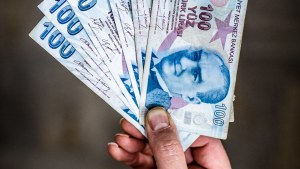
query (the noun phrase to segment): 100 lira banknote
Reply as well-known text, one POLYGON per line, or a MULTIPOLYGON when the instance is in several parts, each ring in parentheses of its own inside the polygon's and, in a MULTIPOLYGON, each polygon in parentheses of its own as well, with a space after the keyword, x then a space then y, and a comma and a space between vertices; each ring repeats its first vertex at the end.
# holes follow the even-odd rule
POLYGON ((118 34, 120 43, 123 51, 123 53, 127 63, 129 64, 128 66, 132 68, 134 74, 134 78, 133 79, 137 81, 138 87, 139 92, 140 92, 138 64, 137 63, 135 44, 134 37, 135 37, 135 33, 133 23, 132 13, 131 6, 131 1, 129 0, 109 0, 110 5, 114 18, 114 19, 118 34))
POLYGON ((120 41, 115 23, 113 14, 108 0, 99 1, 99 0, 84 1, 80 0, 67 0, 78 18, 95 46, 97 50, 100 50, 102 55, 105 62, 108 66, 113 75, 115 75, 115 79, 119 79, 123 83, 121 85, 125 85, 127 90, 131 94, 132 98, 131 98, 137 106, 140 98, 139 84, 135 77, 135 73, 132 65, 124 55, 120 41))
POLYGON ((121 96, 124 95, 124 96, 119 98, 137 115, 138 110, 130 95, 122 83, 117 83, 108 67, 104 62, 102 57, 91 41, 84 29, 68 2, 65 2, 58 5, 58 1, 44 0, 38 7, 44 14, 52 23, 63 35, 72 45, 78 52, 87 62, 96 73, 105 81, 114 92, 121 96))
POLYGON ((144 129, 137 120, 138 119, 135 115, 124 103, 120 98, 123 95, 117 95, 109 86, 103 79, 103 77, 100 77, 90 66, 86 61, 76 50, 70 43, 54 25, 45 17, 39 22, 39 23, 32 31, 29 36, 33 39, 74 75, 86 85, 95 93, 113 108, 131 123, 140 131, 144 134, 144 129))
MULTIPOLYGON (((114 109, 138 129, 141 133, 145 135, 145 131, 143 127, 139 124, 135 115, 123 102, 120 98, 120 95, 116 95, 116 94, 109 86, 90 66, 87 62, 76 50, 71 44, 56 27, 52 24, 48 18, 44 17, 32 31, 29 35, 33 39, 50 54, 61 64, 66 68, 74 75, 94 92, 114 109)), ((179 135, 180 139, 182 145, 185 150, 191 145, 198 136, 185 131, 179 131, 179 135)))
POLYGON ((142 86, 140 109, 140 118, 142 125, 146 110, 156 106, 161 106, 165 108, 169 111, 177 126, 178 130, 182 130, 223 139, 227 138, 227 134, 234 91, 239 57, 242 35, 247 4, 247 0, 179 0, 175 1, 171 0, 154 0, 152 8, 150 28, 142 86))
POLYGON ((151 4, 150 0, 131 0, 132 4, 132 11, 133 19, 135 34, 135 40, 136 56, 138 65, 139 75, 140 82, 142 82, 144 66, 146 54, 146 49, 147 45, 148 37, 150 22, 150 16, 151 4))

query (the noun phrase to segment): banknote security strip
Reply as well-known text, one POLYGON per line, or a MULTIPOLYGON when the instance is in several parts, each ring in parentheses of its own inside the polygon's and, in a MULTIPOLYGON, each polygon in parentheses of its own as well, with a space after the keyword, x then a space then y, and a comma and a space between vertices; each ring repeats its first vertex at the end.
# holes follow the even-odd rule
POLYGON ((236 77, 247 4, 247 0, 159 0, 55 0, 44 0, 38 7, 45 16, 33 30, 30 34, 32 38, 60 63, 114 109, 136 127, 142 134, 146 135, 144 128, 145 113, 154 106, 161 106, 168 110, 176 125, 182 147, 186 150, 200 135, 204 135, 222 139, 227 137, 229 123, 234 121, 234 111, 233 106, 236 77))

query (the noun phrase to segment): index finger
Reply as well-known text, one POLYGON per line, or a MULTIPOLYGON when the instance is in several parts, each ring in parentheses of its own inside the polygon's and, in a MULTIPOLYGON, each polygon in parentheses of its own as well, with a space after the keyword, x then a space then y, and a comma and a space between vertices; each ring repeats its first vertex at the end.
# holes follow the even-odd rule
POLYGON ((120 121, 121 128, 122 128, 124 132, 135 138, 143 140, 145 139, 144 135, 141 133, 140 132, 140 131, 129 122, 125 119, 123 117, 120 121))

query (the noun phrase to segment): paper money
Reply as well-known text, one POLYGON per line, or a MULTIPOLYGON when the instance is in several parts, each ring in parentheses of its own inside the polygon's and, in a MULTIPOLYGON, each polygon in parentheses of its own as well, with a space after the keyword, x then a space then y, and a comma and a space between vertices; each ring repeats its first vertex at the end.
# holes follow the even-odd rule
POLYGON ((151 12, 151 8, 152 6, 153 0, 146 0, 149 8, 151 12))
POLYGON ((132 99, 131 96, 126 89, 119 78, 118 78, 120 86, 118 86, 106 64, 104 62, 102 57, 98 52, 93 43, 92 43, 84 29, 68 2, 65 1, 59 5, 57 1, 45 0, 38 7, 45 15, 63 35, 72 45, 78 52, 87 62, 96 73, 99 74, 114 92, 121 96, 123 93, 125 97, 119 97, 138 117, 138 108, 132 99))
POLYGON ((141 112, 140 119, 143 120, 146 110, 155 106, 164 106, 170 113, 175 122, 178 129, 203 135, 225 139, 227 136, 228 127, 236 78, 245 14, 246 12, 247 0, 225 0, 221 1, 213 0, 206 0, 200 1, 192 0, 168 1, 154 0, 153 2, 150 28, 144 72, 140 106, 141 106, 141 112))
POLYGON ((145 60, 146 54, 146 50, 148 37, 150 22, 150 6, 152 2, 148 0, 131 0, 132 4, 132 9, 134 26, 135 34, 136 55, 137 60, 138 64, 139 74, 140 83, 142 80, 142 78, 145 60))
MULTIPOLYGON (((66 39, 45 16, 33 30, 30 34, 31 39, 32 38, 40 45, 59 62, 65 67, 74 75, 86 85, 95 93, 106 102, 126 119, 136 127, 141 133, 145 135, 144 128, 138 123, 137 118, 124 104, 117 96, 114 91, 110 90, 109 86, 98 76, 75 49, 66 39)), ((198 136, 184 131, 179 131, 179 135, 180 141, 185 151, 190 145, 191 145, 198 136)))
POLYGON ((109 0, 111 9, 112 9, 113 14, 118 33, 120 41, 120 43, 124 53, 126 61, 132 68, 133 69, 134 77, 137 82, 139 88, 139 74, 137 61, 136 57, 136 53, 134 37, 135 35, 132 17, 131 2, 130 0, 109 0))
POLYGON ((142 128, 138 122, 137 118, 133 112, 124 104, 110 87, 103 81, 103 77, 99 77, 75 49, 66 39, 45 16, 33 30, 30 34, 30 37, 36 41, 40 45, 59 62, 94 92, 107 103, 125 118, 131 123, 140 131, 144 134, 144 128, 142 128))
POLYGON ((101 50, 104 55, 103 59, 108 66, 112 73, 117 72, 118 77, 126 87, 128 91, 132 96, 132 98, 137 105, 140 98, 140 93, 138 89, 138 83, 135 78, 133 69, 131 64, 127 63, 124 56, 118 35, 113 16, 108 0, 99 1, 95 0, 88 1, 76 0, 68 0, 69 3, 82 24, 87 33, 92 41, 96 48, 96 49, 101 50))
POLYGON ((185 151, 200 135, 202 135, 225 139, 227 135, 229 122, 234 122, 233 96, 240 50, 247 0, 205 0, 201 1, 193 0, 154 0, 152 5, 152 0, 106 0, 102 1, 92 0, 87 1, 83 0, 46 0, 38 6, 46 16, 40 22, 29 35, 79 79, 101 98, 137 128, 145 137, 144 122, 145 112, 152 107, 157 106, 165 107, 170 113, 177 127, 181 144, 185 151), (139 81, 142 77, 142 94, 140 98, 139 81))
POLYGON ((235 97, 236 97, 234 94, 233 98, 232 107, 231 106, 230 117, 230 122, 234 122, 235 118, 234 117, 234 105, 235 97))

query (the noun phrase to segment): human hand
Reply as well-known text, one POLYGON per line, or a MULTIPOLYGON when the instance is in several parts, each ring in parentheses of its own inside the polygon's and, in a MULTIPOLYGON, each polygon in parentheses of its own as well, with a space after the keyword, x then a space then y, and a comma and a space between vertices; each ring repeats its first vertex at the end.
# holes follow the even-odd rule
POLYGON ((231 167, 228 157, 220 140, 203 136, 199 137, 184 153, 179 141, 175 125, 168 113, 162 108, 154 108, 149 111, 146 118, 146 128, 148 140, 132 125, 124 119, 121 120, 121 126, 125 133, 126 134, 116 134, 115 139, 115 143, 108 143, 108 152, 115 160, 123 163, 135 169, 156 169, 154 168, 163 169, 201 169, 205 168, 210 169, 230 169, 231 167))

